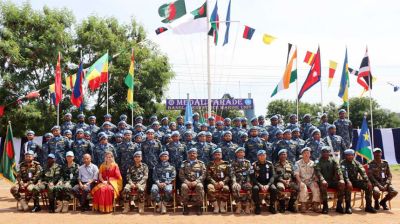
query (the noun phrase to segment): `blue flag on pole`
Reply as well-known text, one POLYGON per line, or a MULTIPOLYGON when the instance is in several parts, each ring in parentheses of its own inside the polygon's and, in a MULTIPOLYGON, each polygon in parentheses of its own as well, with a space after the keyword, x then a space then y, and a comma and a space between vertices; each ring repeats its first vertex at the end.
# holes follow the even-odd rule
POLYGON ((231 4, 231 0, 229 2, 227 13, 226 20, 226 28, 225 37, 224 41, 223 46, 228 43, 229 39, 229 35, 230 23, 230 14, 231 4))
POLYGON ((359 136, 356 148, 357 154, 361 156, 367 160, 372 160, 373 158, 370 141, 370 136, 368 126, 366 119, 366 117, 364 116, 361 130, 359 136))
POLYGON ((185 122, 189 122, 187 121, 193 122, 193 113, 191 104, 190 99, 187 99, 187 101, 185 111, 185 122))

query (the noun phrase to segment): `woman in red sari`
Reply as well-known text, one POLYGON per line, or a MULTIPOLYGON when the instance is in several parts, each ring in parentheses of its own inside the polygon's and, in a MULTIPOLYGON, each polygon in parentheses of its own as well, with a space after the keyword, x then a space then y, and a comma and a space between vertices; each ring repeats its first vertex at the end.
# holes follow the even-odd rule
POLYGON ((113 207, 114 200, 119 196, 119 193, 122 189, 122 177, 118 165, 114 161, 114 157, 112 152, 107 151, 105 154, 105 162, 100 166, 99 171, 99 184, 93 188, 91 192, 93 196, 93 209, 104 213, 113 212, 113 207))

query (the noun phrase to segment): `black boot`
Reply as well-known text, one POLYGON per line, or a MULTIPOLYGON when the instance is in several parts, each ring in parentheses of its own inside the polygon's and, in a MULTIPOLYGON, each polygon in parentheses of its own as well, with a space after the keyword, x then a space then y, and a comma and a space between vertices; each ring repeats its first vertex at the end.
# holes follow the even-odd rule
POLYGON ((345 205, 346 205, 345 212, 347 214, 352 214, 351 202, 346 200, 345 205))
POLYGON ((188 215, 189 213, 189 209, 187 205, 184 205, 183 208, 183 215, 188 215))
POLYGON ((256 215, 261 214, 261 209, 260 204, 256 204, 255 207, 255 214, 258 214, 256 215))
MULTIPOLYGON (((387 201, 387 199, 385 198, 381 200, 379 204, 380 205, 382 206, 383 210, 389 210, 389 209, 386 203, 387 201)), ((376 201, 375 202, 376 204, 376 201)))
POLYGON ((49 213, 55 213, 55 201, 50 199, 49 202, 49 213))
POLYGON ((281 213, 285 213, 285 200, 283 199, 281 200, 279 200, 279 212, 281 213))
POLYGON ((344 214, 345 212, 343 207, 342 206, 342 201, 337 201, 336 210, 337 214, 338 213, 344 214))
POLYGON ((288 205, 287 210, 293 213, 297 213, 297 209, 295 205, 294 207, 295 201, 296 203, 296 199, 293 199, 291 198, 288 203, 288 205))
POLYGON ((195 207, 197 207, 196 215, 197 214, 198 215, 202 215, 203 214, 203 210, 201 205, 199 205, 195 207))
POLYGON ((372 204, 372 200, 370 200, 366 201, 366 203, 365 212, 372 213, 377 213, 377 211, 373 208, 371 204, 372 204))
POLYGON ((269 212, 273 214, 276 214, 277 212, 275 208, 275 203, 270 202, 271 205, 269 207, 269 212))
POLYGON ((380 209, 380 205, 378 200, 375 200, 374 203, 374 208, 375 210, 379 210, 380 209))
POLYGON ((34 206, 32 210, 30 211, 35 212, 37 212, 41 211, 41 208, 39 204, 39 199, 34 199, 34 206))
POLYGON ((328 210, 329 210, 328 206, 328 202, 326 201, 324 201, 323 204, 322 212, 320 213, 324 214, 328 214, 328 210))

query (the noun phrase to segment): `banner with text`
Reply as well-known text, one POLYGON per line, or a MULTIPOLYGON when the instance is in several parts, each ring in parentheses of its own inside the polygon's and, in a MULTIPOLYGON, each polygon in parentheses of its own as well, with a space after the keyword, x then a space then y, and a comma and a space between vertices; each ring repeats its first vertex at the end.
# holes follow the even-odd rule
MULTIPOLYGON (((211 103, 213 109, 223 109, 230 110, 228 109, 246 110, 253 109, 254 105, 253 103, 253 99, 213 99, 212 98, 211 103)), ((169 110, 181 110, 185 109, 187 99, 166 99, 166 109, 169 110)), ((193 109, 206 109, 208 106, 208 99, 190 99, 191 104, 193 109)))

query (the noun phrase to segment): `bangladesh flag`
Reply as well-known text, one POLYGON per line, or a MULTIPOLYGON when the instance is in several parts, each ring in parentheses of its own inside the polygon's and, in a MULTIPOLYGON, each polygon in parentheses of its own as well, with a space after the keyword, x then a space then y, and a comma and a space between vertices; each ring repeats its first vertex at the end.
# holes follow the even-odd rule
POLYGON ((160 6, 158 12, 161 17, 166 18, 161 21, 164 23, 170 23, 175 20, 181 17, 186 14, 186 10, 185 1, 183 0, 178 0, 176 1, 168 4, 164 4, 160 6))
POLYGON ((1 157, 0 164, 0 175, 7 179, 8 180, 14 183, 16 181, 15 176, 16 178, 16 169, 15 156, 13 143, 12 139, 13 139, 11 124, 10 123, 7 127, 7 131, 5 140, 4 145, 4 149, 1 157))

